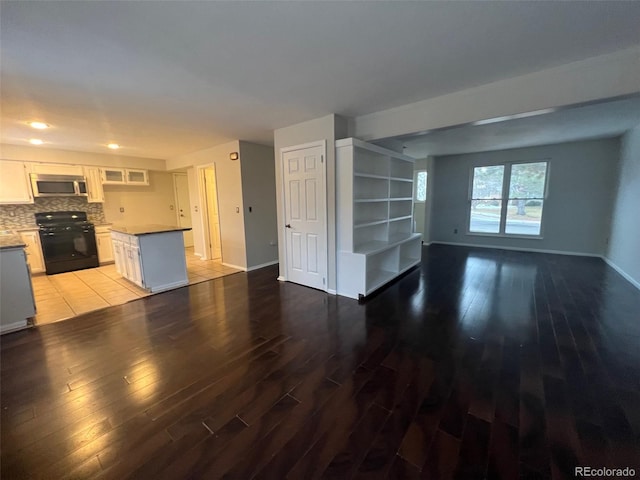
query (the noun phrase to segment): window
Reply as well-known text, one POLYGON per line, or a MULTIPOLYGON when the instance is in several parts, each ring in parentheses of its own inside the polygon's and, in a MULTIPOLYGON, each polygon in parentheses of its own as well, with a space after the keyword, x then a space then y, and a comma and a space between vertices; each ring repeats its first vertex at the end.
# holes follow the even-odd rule
POLYGON ((545 196, 548 162, 531 162, 475 167, 472 173, 471 191, 470 200, 469 233, 500 234, 526 236, 539 236, 541 232, 541 222, 545 196))
POLYGON ((421 203, 426 201, 427 187, 427 171, 422 170, 416 172, 414 180, 415 184, 414 197, 415 202, 419 202, 421 203))

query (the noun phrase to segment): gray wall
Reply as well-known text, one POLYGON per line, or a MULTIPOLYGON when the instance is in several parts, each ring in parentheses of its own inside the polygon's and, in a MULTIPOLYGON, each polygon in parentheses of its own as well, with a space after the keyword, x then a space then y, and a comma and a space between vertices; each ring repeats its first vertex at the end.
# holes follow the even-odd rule
POLYGON ((540 146, 536 147, 461 155, 438 157, 434 160, 433 184, 434 196, 431 223, 431 241, 535 250, 542 250, 597 255, 603 255, 606 251, 619 157, 619 138, 540 146), (543 214, 543 239, 527 239, 466 235, 469 207, 468 196, 469 178, 472 166, 495 164, 507 161, 535 161, 549 158, 549 188, 543 214), (457 228, 458 234, 452 232, 457 228))
POLYGON ((261 145, 240 141, 240 159, 242 179, 242 190, 244 214, 244 229, 246 244, 247 268, 251 268, 273 262, 278 260, 277 241, 277 222, 276 199, 275 168, 273 147, 261 145))
POLYGON ((640 288, 640 125, 624 135, 622 139, 620 153, 620 174, 614 202, 609 246, 607 256, 609 260, 640 288))

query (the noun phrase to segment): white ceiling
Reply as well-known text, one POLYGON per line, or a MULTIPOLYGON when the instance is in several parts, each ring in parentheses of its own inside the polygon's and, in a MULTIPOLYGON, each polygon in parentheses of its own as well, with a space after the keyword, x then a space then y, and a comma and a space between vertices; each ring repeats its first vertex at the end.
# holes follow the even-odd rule
POLYGON ((236 139, 271 144, 273 129, 332 113, 356 116, 618 50, 640 44, 640 2, 238 2, 2 1, 0 33, 1 54, 2 142, 21 145, 36 134, 24 122, 41 119, 54 127, 38 135, 51 147, 105 153, 105 143, 116 142, 124 146, 120 154, 145 157, 168 158, 236 139))
POLYGON ((629 98, 555 111, 525 118, 504 120, 482 125, 467 125, 439 130, 424 134, 400 138, 404 147, 404 153, 415 158, 424 158, 430 155, 443 155, 458 154, 542 145, 596 138, 616 137, 640 124, 640 96, 634 96, 629 98))

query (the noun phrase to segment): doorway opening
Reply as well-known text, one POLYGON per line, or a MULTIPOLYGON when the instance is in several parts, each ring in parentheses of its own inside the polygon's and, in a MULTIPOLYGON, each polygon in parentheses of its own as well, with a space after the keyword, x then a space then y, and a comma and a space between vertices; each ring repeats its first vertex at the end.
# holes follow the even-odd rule
POLYGON ((203 221, 204 238, 205 242, 204 251, 206 258, 222 261, 223 257, 221 238, 220 224, 216 178, 215 165, 199 168, 201 189, 203 193, 202 203, 203 207, 203 213, 202 217, 203 221))

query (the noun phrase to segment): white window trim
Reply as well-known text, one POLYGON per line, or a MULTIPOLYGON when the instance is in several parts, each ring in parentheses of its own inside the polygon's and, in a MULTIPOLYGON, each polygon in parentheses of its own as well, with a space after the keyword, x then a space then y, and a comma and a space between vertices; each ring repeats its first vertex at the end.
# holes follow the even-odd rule
POLYGON ((542 240, 544 231, 544 214, 545 210, 543 206, 540 222, 540 231, 539 235, 533 235, 511 234, 505 232, 509 196, 509 189, 511 178, 511 169, 513 165, 521 164, 547 162, 543 197, 543 201, 546 203, 548 195, 549 179, 551 166, 551 158, 543 158, 541 159, 536 159, 502 162, 474 165, 470 166, 468 192, 468 201, 466 221, 466 230, 465 235, 469 236, 492 237, 518 239, 527 239, 542 240), (502 195, 501 201, 502 203, 499 233, 481 232, 474 232, 470 231, 471 204, 473 195, 473 181, 475 168, 487 167, 504 166, 504 171, 502 195))

